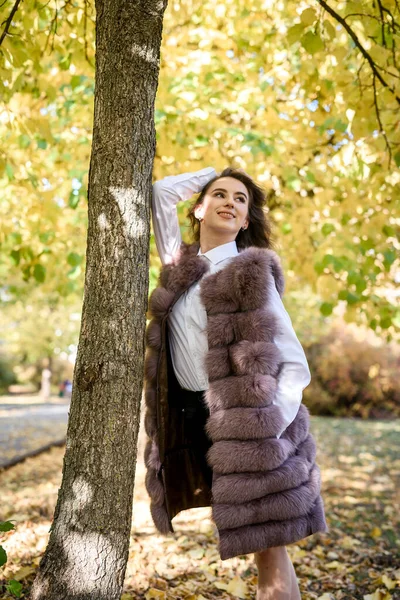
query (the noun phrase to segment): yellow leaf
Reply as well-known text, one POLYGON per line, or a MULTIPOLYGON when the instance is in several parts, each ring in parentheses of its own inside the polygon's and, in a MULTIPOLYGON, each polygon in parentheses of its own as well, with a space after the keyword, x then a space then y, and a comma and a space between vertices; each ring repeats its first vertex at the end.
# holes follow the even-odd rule
POLYGON ((334 596, 332 594, 328 593, 324 593, 322 596, 318 597, 318 600, 334 600, 334 596))
POLYGON ((150 588, 146 593, 145 595, 145 599, 148 600, 167 600, 166 592, 161 590, 158 590, 154 588, 150 588))
POLYGON ((189 556, 194 559, 199 559, 203 558, 204 554, 204 549, 200 547, 192 549, 188 552, 188 554, 189 556))
POLYGON ((226 591, 228 587, 228 585, 224 583, 219 582, 215 582, 214 585, 217 589, 223 590, 226 591))
POLYGON ((385 590, 379 589, 377 589, 373 594, 365 595, 363 596, 363 600, 390 600, 391 598, 391 594, 385 590))
POLYGON ((36 572, 36 568, 34 568, 30 566, 25 566, 15 573, 13 577, 16 581, 20 581, 30 575, 36 572))
POLYGON ((341 567, 342 567, 342 563, 336 560, 330 562, 325 564, 325 568, 326 567, 329 569, 337 569, 341 567))
POLYGON ((315 21, 317 17, 317 15, 313 8, 307 8, 301 13, 300 17, 303 24, 307 26, 312 25, 315 21))
POLYGON ((235 576, 229 583, 226 591, 241 599, 245 599, 247 594, 247 586, 245 582, 238 576, 235 576))
POLYGON ((370 533, 371 537, 376 538, 381 536, 382 532, 380 528, 378 527, 374 527, 370 533))
POLYGON ((396 582, 395 581, 390 579, 387 575, 383 574, 381 578, 382 582, 389 590, 394 588, 396 586, 396 582))

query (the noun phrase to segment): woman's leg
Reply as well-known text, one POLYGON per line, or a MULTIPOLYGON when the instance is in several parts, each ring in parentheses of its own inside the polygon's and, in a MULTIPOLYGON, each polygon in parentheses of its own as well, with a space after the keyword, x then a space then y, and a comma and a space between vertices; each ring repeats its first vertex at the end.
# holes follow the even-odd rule
POLYGON ((269 548, 261 552, 255 553, 255 560, 258 570, 258 579, 257 600, 300 600, 301 598, 294 568, 285 546, 269 548))

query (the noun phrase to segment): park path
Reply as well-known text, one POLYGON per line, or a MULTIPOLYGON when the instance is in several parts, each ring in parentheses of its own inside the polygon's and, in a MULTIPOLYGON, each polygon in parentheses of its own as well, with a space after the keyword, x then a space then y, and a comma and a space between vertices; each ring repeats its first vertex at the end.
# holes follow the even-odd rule
POLYGON ((0 396, 0 468, 14 464, 26 456, 35 453, 41 449, 64 440, 67 428, 69 405, 68 400, 55 397, 51 397, 49 402, 43 402, 39 396, 0 396))

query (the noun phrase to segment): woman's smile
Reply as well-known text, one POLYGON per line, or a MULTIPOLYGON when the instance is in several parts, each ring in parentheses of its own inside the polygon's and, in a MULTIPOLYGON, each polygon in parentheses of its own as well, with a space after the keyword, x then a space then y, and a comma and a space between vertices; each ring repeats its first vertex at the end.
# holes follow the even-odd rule
POLYGON ((235 218, 233 214, 226 212, 220 212, 219 215, 220 216, 225 219, 233 219, 235 218))

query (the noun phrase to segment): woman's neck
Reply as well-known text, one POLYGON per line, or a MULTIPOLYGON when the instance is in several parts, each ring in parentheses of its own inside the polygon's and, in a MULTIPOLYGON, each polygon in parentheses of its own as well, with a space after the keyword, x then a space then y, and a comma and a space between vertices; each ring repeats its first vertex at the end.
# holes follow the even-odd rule
POLYGON ((200 248, 202 255, 209 251, 219 246, 235 241, 235 237, 229 235, 229 239, 223 239, 219 236, 214 238, 209 236, 205 237, 200 235, 200 248))

